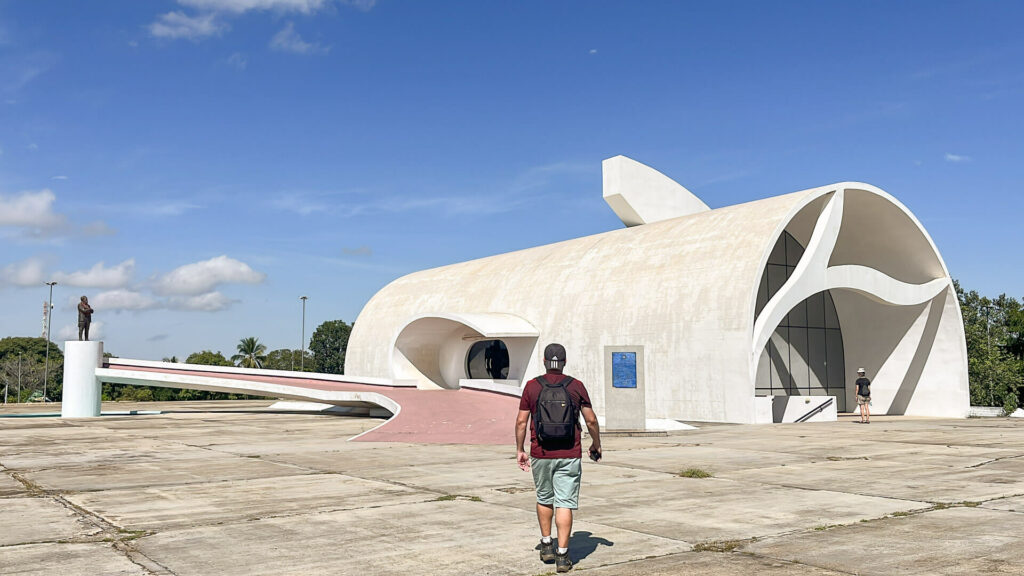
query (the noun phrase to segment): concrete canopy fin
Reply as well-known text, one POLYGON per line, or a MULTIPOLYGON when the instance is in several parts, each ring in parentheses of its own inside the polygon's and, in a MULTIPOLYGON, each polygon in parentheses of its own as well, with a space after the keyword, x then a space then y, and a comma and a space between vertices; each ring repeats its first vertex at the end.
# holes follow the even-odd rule
POLYGON ((622 222, 628 227, 694 214, 710 210, 706 204, 684 187, 655 169, 624 156, 620 155, 602 161, 603 183, 603 196, 606 202, 619 217, 622 222))
POLYGON ((461 313, 456 312, 452 313, 425 314, 418 315, 406 323, 406 327, 417 321, 432 318, 447 320, 460 323, 474 330, 485 337, 492 338, 519 337, 538 337, 539 333, 536 327, 524 319, 515 315, 503 313, 461 313))

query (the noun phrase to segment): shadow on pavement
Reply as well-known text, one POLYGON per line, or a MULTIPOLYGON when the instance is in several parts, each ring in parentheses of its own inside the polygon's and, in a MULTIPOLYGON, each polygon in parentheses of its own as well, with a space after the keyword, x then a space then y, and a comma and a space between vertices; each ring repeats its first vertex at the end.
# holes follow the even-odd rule
POLYGON ((608 546, 614 546, 613 542, 604 538, 594 536, 591 532, 585 531, 576 531, 571 535, 569 548, 571 557, 574 562, 584 559, 596 550, 599 545, 608 546))

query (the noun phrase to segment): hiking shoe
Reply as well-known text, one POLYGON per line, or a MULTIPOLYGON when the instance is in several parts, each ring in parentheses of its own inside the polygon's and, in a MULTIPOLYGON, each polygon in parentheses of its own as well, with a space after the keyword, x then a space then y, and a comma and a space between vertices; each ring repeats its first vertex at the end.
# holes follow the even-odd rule
POLYGON ((573 566, 568 551, 564 554, 560 554, 556 552, 555 558, 556 564, 556 571, 559 573, 567 572, 571 570, 573 566))
POLYGON ((549 543, 545 544, 542 539, 540 546, 540 558, 542 562, 549 563, 556 560, 556 548, 554 539, 549 543))

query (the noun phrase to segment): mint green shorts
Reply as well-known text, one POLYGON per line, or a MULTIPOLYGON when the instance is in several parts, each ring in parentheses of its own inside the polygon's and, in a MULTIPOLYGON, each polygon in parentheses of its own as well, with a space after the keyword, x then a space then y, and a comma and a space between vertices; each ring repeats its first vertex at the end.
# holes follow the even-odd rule
POLYGON ((552 506, 556 508, 577 509, 582 474, 580 458, 567 458, 551 459, 535 458, 531 457, 531 468, 535 484, 538 503, 547 506, 552 506))

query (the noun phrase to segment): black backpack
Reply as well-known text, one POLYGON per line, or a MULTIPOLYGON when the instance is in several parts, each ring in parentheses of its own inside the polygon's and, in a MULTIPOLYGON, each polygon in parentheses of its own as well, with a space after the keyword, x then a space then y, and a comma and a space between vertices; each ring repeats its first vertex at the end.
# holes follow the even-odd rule
POLYGON ((534 413, 534 428, 538 441, 543 445, 553 445, 574 444, 576 428, 578 422, 579 412, 567 388, 574 378, 567 376, 552 385, 543 377, 536 378, 541 385, 534 413))

